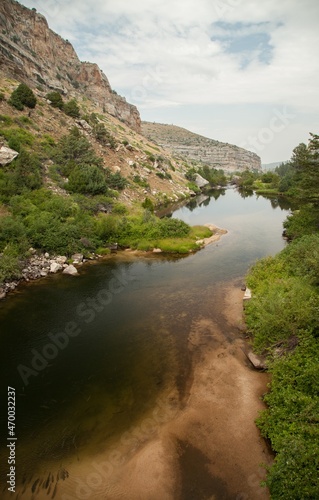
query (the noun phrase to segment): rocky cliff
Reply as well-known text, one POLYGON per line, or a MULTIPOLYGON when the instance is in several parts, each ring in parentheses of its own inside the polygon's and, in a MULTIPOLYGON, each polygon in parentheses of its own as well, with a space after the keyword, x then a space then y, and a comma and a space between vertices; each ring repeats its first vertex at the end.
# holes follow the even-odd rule
POLYGON ((178 126, 146 122, 142 122, 142 131, 144 135, 155 142, 159 145, 171 151, 175 154, 180 155, 189 159, 199 161, 210 166, 218 169, 222 169, 228 172, 242 171, 247 169, 252 170, 261 170, 261 160, 259 156, 252 152, 234 145, 213 140, 191 132, 178 126))
POLYGON ((49 90, 57 90, 70 98, 82 94, 93 100, 97 106, 119 119, 136 131, 140 131, 141 122, 139 113, 136 107, 126 102, 124 98, 113 92, 106 76, 96 64, 80 61, 72 45, 51 30, 44 16, 19 4, 13 0, 1 0, 0 5, 0 69, 7 74, 32 86, 36 86, 45 92, 49 90))

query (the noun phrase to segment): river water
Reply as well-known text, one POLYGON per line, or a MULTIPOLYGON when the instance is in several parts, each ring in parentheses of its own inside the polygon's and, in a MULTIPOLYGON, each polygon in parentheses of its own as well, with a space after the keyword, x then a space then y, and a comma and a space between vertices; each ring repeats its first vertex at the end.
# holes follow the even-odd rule
MULTIPOLYGON (((277 253, 286 245, 282 235, 282 223, 288 212, 288 207, 281 201, 252 196, 243 197, 233 188, 191 201, 188 205, 176 209, 173 215, 193 225, 212 223, 229 231, 221 240, 192 255, 180 258, 151 255, 137 256, 124 251, 99 263, 83 266, 78 277, 54 275, 40 281, 20 286, 18 290, 1 303, 0 316, 1 331, 0 342, 2 359, 1 368, 1 489, 5 496, 8 452, 6 445, 8 434, 5 413, 8 385, 16 390, 16 484, 21 498, 30 498, 30 490, 23 495, 22 484, 32 486, 37 499, 37 483, 43 482, 48 470, 62 477, 70 466, 113 446, 130 429, 154 408, 160 400, 165 401, 175 390, 175 405, 182 408, 188 388, 192 362, 187 343, 191 325, 195 319, 205 316, 217 317, 220 313, 214 299, 218 287, 234 279, 243 280, 250 265, 259 258, 277 253)), ((51 476, 46 481, 46 491, 55 496, 50 486, 51 476)))

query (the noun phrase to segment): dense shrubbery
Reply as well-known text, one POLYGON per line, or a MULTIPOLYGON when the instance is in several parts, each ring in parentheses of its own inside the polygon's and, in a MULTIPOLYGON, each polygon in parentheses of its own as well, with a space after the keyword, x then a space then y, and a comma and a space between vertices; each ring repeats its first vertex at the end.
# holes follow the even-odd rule
POLYGON ((71 173, 69 177, 69 181, 67 185, 67 189, 72 192, 92 195, 103 194, 107 193, 107 188, 106 177, 101 169, 94 165, 87 165, 77 165, 73 168, 71 173))
POLYGON ((207 167, 209 166, 205 165, 199 169, 198 172, 201 176, 209 182, 210 186, 214 187, 219 186, 225 186, 227 183, 227 179, 222 169, 216 170, 218 169, 207 167))
POLYGON ((251 269, 246 282, 253 292, 253 297, 245 307, 246 323, 252 335, 255 348, 267 354, 272 375, 271 392, 264 397, 269 409, 262 412, 257 422, 264 436, 270 439, 273 448, 277 453, 274 464, 268 472, 266 483, 269 487, 272 498, 285 500, 296 499, 318 499, 319 441, 319 392, 318 388, 319 372, 319 249, 319 209, 317 199, 319 180, 319 173, 316 169, 318 161, 318 136, 312 135, 309 146, 301 145, 294 150, 292 161, 279 167, 278 174, 284 178, 289 177, 291 181, 289 189, 290 195, 294 193, 302 205, 299 211, 294 212, 284 224, 288 235, 293 240, 279 255, 261 260, 251 269))

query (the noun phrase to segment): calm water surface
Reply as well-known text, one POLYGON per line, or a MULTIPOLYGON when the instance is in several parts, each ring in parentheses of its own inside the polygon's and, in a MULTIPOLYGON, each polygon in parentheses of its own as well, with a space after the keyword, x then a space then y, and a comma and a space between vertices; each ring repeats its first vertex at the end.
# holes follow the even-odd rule
MULTIPOLYGON (((18 482, 31 477, 49 462, 55 462, 62 466, 67 461, 78 460, 110 445, 128 428, 151 409, 156 399, 170 387, 177 387, 181 403, 186 389, 191 362, 187 348, 187 338, 193 320, 204 315, 216 315, 220 313, 214 303, 214 295, 219 285, 236 278, 243 278, 252 262, 264 256, 277 253, 286 245, 282 237, 282 223, 288 212, 288 207, 255 195, 243 198, 234 189, 227 189, 223 195, 203 199, 199 206, 193 199, 190 204, 179 209, 172 215, 192 224, 213 223, 230 231, 220 241, 193 255, 181 258, 166 258, 162 256, 133 257, 123 253, 100 263, 82 267, 78 277, 58 275, 24 286, 1 303, 0 315, 1 333, 1 408, 6 406, 8 384, 16 389, 16 434, 19 440, 17 455, 18 482)), ((1 464, 6 462, 7 450, 3 445, 7 437, 7 423, 1 411, 1 464)), ((6 471, 1 468, 1 478, 3 482, 6 471)))

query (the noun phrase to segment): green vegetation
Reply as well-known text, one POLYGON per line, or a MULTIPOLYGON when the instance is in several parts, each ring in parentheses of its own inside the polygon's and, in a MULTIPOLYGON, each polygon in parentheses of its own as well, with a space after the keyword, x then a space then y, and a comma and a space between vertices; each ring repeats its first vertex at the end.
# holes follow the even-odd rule
POLYGON ((35 108, 37 100, 32 90, 25 84, 21 83, 12 93, 8 101, 8 103, 17 109, 21 111, 24 109, 24 105, 30 108, 35 108))
POLYGON ((75 99, 71 99, 71 100, 64 104, 63 107, 63 111, 69 116, 73 118, 79 118, 80 116, 80 109, 75 99))
POLYGON ((202 177, 208 181, 211 187, 224 186, 226 186, 227 182, 227 179, 225 175, 223 170, 221 169, 218 170, 214 168, 210 168, 209 166, 205 165, 204 166, 199 168, 198 172, 202 177))
POLYGON ((64 106, 64 103, 62 97, 60 93, 56 91, 51 91, 53 92, 48 93, 46 97, 51 103, 52 106, 56 108, 58 108, 62 110, 64 106))
MULTIPOLYGON (((88 139, 75 126, 57 141, 48 134, 39 135, 32 120, 26 116, 11 117, 6 115, 0 115, 0 134, 19 155, 15 160, 0 169, 0 282, 20 277, 30 247, 53 254, 64 254, 68 256, 77 251, 89 256, 94 252, 104 255, 108 254, 110 245, 116 241, 122 247, 130 247, 146 250, 158 247, 166 252, 187 253, 198 249, 197 240, 211 232, 205 228, 194 231, 184 222, 169 218, 159 219, 153 214, 154 206, 152 201, 146 197, 141 207, 136 207, 128 214, 127 208, 117 201, 118 191, 125 188, 127 181, 119 172, 115 173, 103 166, 103 160, 96 153, 88 139), (65 190, 63 194, 57 194, 48 189, 44 181, 45 177, 49 177, 57 186, 65 190), (43 161, 49 161, 50 165, 44 170, 43 161)), ((96 139, 108 147, 115 147, 116 141, 96 115, 92 114, 85 117, 91 126, 96 139)), ((59 108, 61 103, 60 97, 51 93, 47 95, 55 107, 59 108)), ((145 182, 140 177, 137 183, 145 182)))
POLYGON ((287 191, 300 205, 300 209, 289 216, 284 224, 287 234, 292 241, 278 256, 263 259, 254 265, 247 278, 247 283, 254 295, 245 307, 246 322, 253 339, 254 348, 267 356, 270 371, 272 375, 271 390, 264 398, 268 408, 261 413, 257 423, 263 435, 271 440, 272 447, 277 453, 274 464, 268 471, 266 483, 270 490, 271 498, 287 500, 294 499, 318 499, 319 441, 319 393, 318 389, 319 371, 318 355, 319 351, 319 203, 318 195, 319 173, 317 169, 319 156, 318 137, 312 134, 308 146, 301 145, 295 148, 291 161, 280 166, 275 174, 264 174, 263 182, 277 183, 276 174, 280 179, 280 186, 284 180, 288 186, 287 191))

